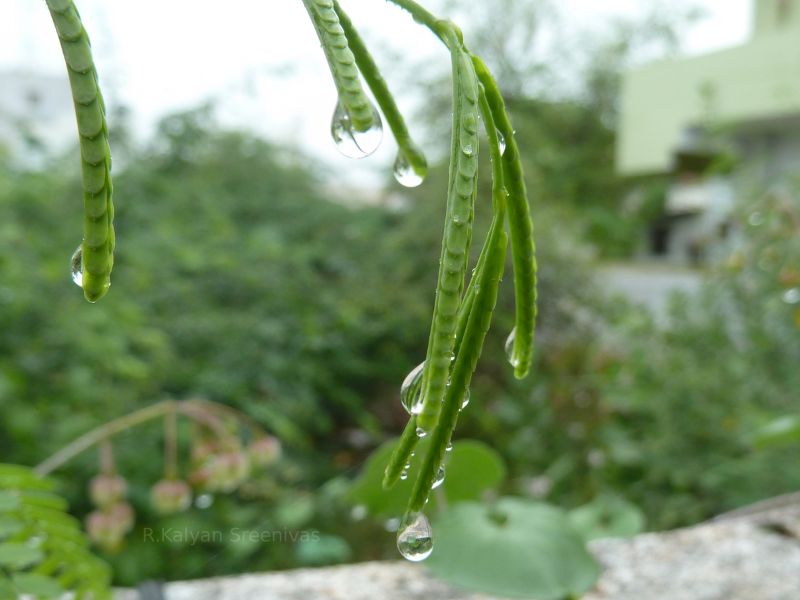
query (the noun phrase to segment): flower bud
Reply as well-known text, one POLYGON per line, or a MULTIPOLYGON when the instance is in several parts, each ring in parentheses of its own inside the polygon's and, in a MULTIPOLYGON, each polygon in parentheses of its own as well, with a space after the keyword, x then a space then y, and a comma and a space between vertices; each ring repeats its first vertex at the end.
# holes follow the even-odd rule
POLYGON ((93 478, 90 483, 90 496, 94 504, 100 508, 105 508, 118 502, 125 497, 127 490, 127 485, 125 480, 121 477, 115 474, 103 474, 101 473, 93 478))
POLYGON ((113 521, 120 531, 122 535, 131 531, 133 527, 135 518, 132 506, 126 502, 118 502, 110 507, 108 511, 113 521))
POLYGON ((258 466, 270 466, 277 462, 281 455, 282 451, 280 442, 274 436, 264 436, 252 441, 248 448, 248 453, 252 463, 258 466))
POLYGON ((88 537, 93 543, 107 551, 114 551, 120 548, 123 537, 122 533, 113 521, 113 517, 108 512, 97 510, 90 513, 86 518, 85 525, 88 537))
POLYGON ((192 495, 190 487, 185 481, 173 479, 162 479, 154 485, 151 491, 151 500, 156 510, 162 514, 170 514, 180 512, 187 509, 191 503, 192 495))
POLYGON ((247 456, 243 452, 236 450, 230 450, 215 456, 206 465, 209 475, 206 486, 209 490, 229 492, 237 488, 247 477, 249 473, 249 462, 247 456))

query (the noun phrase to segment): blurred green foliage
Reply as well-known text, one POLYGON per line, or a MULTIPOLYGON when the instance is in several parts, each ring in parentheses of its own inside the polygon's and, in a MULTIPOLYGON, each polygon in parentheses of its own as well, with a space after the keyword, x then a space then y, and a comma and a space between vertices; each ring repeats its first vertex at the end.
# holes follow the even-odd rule
MULTIPOLYGON (((161 428, 154 424, 120 436, 115 448, 119 471, 129 479, 138 522, 121 553, 109 557, 118 584, 133 584, 146 578, 183 578, 396 556, 393 536, 352 507, 351 483, 373 449, 401 430, 407 416, 398 399, 399 381, 424 355, 440 236, 445 169, 433 168, 427 185, 402 194, 403 201, 354 207, 331 199, 317 164, 245 134, 217 130, 207 110, 166 118, 149 149, 128 148, 117 176, 119 251, 113 287, 103 302, 89 306, 69 280, 68 263, 80 230, 79 191, 72 159, 35 173, 3 166, 0 175, 0 279, 0 450, 5 461, 33 465, 95 425, 165 397, 206 397, 241 409, 282 440, 286 458, 232 495, 215 497, 209 506, 165 518, 150 508, 148 488, 162 476, 161 428), (156 543, 144 536, 145 529, 172 531, 156 543), (221 538, 202 538, 202 532, 220 532, 221 538)), ((657 327, 646 313, 604 296, 603 281, 595 281, 580 236, 584 224, 541 202, 537 206, 541 299, 536 365, 530 381, 514 381, 502 348, 513 319, 513 297, 505 288, 460 426, 462 436, 484 441, 502 455, 509 476, 497 491, 574 508, 597 500, 583 514, 597 529, 633 531, 641 518, 624 501, 639 507, 649 529, 688 524, 750 501, 798 488, 800 471, 774 468, 792 458, 792 449, 778 446, 756 451, 752 435, 767 422, 797 410, 798 313, 785 294, 798 286, 797 190, 793 188, 766 196, 742 217, 745 246, 698 300, 676 299, 669 327, 657 327)), ((57 475, 77 517, 91 510, 85 487, 98 465, 90 452, 57 475)), ((489 191, 482 189, 476 227, 487 225, 489 191)), ((185 450, 190 432, 184 427, 178 434, 185 450)))

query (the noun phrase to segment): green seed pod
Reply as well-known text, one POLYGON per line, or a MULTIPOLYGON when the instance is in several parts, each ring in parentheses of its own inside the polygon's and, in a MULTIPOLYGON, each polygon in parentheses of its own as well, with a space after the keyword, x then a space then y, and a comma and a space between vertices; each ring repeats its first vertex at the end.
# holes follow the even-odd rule
POLYGON ((67 69, 74 103, 79 136, 84 197, 84 224, 83 241, 74 266, 79 272, 72 277, 83 288, 86 299, 93 302, 102 297, 109 288, 115 242, 113 226, 112 186, 110 170, 111 162, 104 105, 99 88, 89 40, 77 10, 71 0, 46 0, 60 42, 67 69))
POLYGON ((464 396, 468 388, 484 343, 485 336, 490 324, 496 302, 498 289, 504 266, 507 246, 507 236, 503 228, 503 211, 493 220, 489 236, 486 243, 487 253, 480 280, 476 285, 472 305, 464 332, 460 350, 455 360, 450 376, 450 383, 447 388, 439 420, 431 435, 429 448, 421 463, 420 472, 414 484, 407 511, 413 513, 422 510, 435 481, 449 442, 455 427, 464 396))
MULTIPOLYGON (((333 0, 333 6, 342 27, 358 68, 376 100, 397 142, 400 155, 416 177, 415 181, 421 182, 427 172, 427 161, 424 154, 412 140, 404 119, 377 65, 347 14, 343 10, 337 1, 333 0)), ((396 171, 396 175, 401 183, 401 174, 396 171)))
POLYGON ((372 106, 361 85, 359 73, 353 53, 350 49, 347 38, 334 8, 332 0, 302 0, 314 25, 327 59, 339 97, 339 101, 348 115, 354 129, 358 132, 370 131, 374 124, 374 115, 372 106))
POLYGON ((435 425, 445 393, 454 346, 457 316, 466 271, 471 239, 471 228, 477 176, 478 152, 478 139, 475 125, 478 120, 478 84, 469 54, 461 46, 451 46, 453 75, 453 125, 451 160, 445 229, 436 296, 422 388, 423 408, 417 419, 418 426, 427 431, 435 425))
POLYGON ((505 183, 509 195, 508 214, 514 272, 516 315, 515 335, 511 352, 511 360, 517 378, 524 378, 529 370, 532 359, 536 313, 536 295, 537 273, 533 227, 519 152, 514 136, 514 132, 497 85, 487 67, 478 57, 472 56, 477 76, 484 87, 487 101, 497 128, 505 139, 506 149, 502 156, 502 161, 505 183))

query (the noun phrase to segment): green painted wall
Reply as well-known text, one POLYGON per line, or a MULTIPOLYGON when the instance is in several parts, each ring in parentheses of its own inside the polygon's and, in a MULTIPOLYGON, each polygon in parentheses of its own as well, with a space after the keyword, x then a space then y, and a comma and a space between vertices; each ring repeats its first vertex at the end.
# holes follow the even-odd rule
POLYGON ((671 157, 686 127, 712 121, 717 124, 735 124, 772 119, 800 114, 800 0, 758 0, 755 6, 755 32, 751 41, 744 45, 694 58, 658 62, 627 73, 623 79, 617 160, 617 167, 620 174, 631 175, 665 172, 670 169, 671 157), (779 14, 790 20, 776 20, 779 14))

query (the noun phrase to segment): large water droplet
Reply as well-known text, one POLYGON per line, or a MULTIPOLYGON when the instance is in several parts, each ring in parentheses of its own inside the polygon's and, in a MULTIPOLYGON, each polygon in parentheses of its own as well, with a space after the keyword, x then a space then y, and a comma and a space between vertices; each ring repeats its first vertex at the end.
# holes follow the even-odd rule
POLYGON ((470 157, 474 154, 474 150, 472 145, 471 144, 467 144, 463 146, 462 151, 464 155, 470 157))
POLYGON ((70 269, 73 282, 80 287, 82 287, 82 246, 79 245, 78 247, 71 257, 70 269))
POLYGON ((421 173, 414 169, 403 152, 398 152, 393 169, 393 173, 396 180, 402 185, 410 188, 419 186, 423 181, 426 174, 424 171, 421 173))
POLYGON ((498 130, 497 131, 497 136, 500 153, 501 157, 504 153, 506 149, 506 142, 505 138, 502 133, 498 130))
POLYGON ((445 476, 445 470, 443 466, 440 466, 434 479, 431 489, 435 489, 440 486, 444 482, 445 476))
POLYGON ((407 480, 408 476, 408 471, 404 469, 405 470, 401 471, 399 478, 404 481, 407 480))
POLYGON ((337 103, 331 122, 331 134, 339 152, 348 158, 362 158, 371 154, 379 147, 383 135, 381 118, 375 107, 371 105, 373 117, 373 124, 367 131, 357 131, 354 127, 350 116, 341 103, 337 103))
POLYGON ((515 356, 514 352, 514 348, 516 332, 516 328, 513 328, 506 341, 505 346, 505 352, 508 360, 512 367, 516 368, 519 364, 519 359, 515 356))
POLYGON ((423 403, 421 396, 421 388, 422 378, 425 362, 423 361, 408 373, 401 386, 400 396, 403 406, 410 415, 416 415, 421 412, 423 403))
POLYGON ((428 520, 423 513, 414 513, 405 517, 402 524, 398 530, 397 539, 397 547, 403 557, 410 561, 416 562, 424 560, 431 554, 433 547, 432 529, 428 520))
POLYGON ((417 427, 416 430, 416 434, 419 439, 424 438, 427 434, 427 432, 423 429, 421 427, 417 427))
POLYGON ((796 287, 788 290, 783 294, 783 301, 787 304, 795 304, 800 303, 800 288, 796 287))

